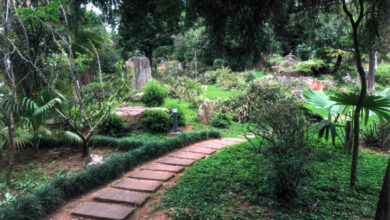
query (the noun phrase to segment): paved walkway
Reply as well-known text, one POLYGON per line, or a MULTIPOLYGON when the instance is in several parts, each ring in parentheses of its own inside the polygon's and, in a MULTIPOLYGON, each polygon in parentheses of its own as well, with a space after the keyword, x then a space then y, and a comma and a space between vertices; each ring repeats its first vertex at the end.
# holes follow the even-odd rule
POLYGON ((76 217, 92 219, 103 219, 118 220, 129 219, 132 214, 138 209, 142 207, 149 198, 156 193, 159 188, 166 182, 180 173, 188 166, 192 165, 196 161, 216 152, 222 148, 242 142, 244 139, 227 138, 222 139, 215 139, 199 142, 166 155, 151 162, 146 163, 130 172, 126 174, 121 178, 112 182, 106 186, 94 192, 89 196, 78 198, 79 201, 72 201, 73 204, 78 204, 67 213, 60 210, 61 214, 52 216, 50 219, 77 219, 76 217))

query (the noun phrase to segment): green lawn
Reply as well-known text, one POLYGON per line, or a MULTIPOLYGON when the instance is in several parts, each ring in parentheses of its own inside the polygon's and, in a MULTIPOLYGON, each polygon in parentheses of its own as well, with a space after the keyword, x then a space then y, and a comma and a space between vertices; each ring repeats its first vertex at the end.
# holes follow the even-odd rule
POLYGON ((356 190, 350 190, 349 185, 350 157, 339 150, 322 143, 317 144, 315 160, 309 164, 305 181, 299 188, 299 199, 292 204, 287 204, 283 202, 278 202, 270 195, 271 187, 267 178, 267 161, 259 154, 255 154, 251 151, 248 142, 222 149, 221 152, 198 162, 188 169, 187 173, 180 177, 177 185, 167 190, 161 205, 156 209, 161 209, 176 219, 307 219, 350 219, 373 218, 387 160, 386 156, 367 151, 362 151, 359 158, 358 179, 356 190))
POLYGON ((253 72, 256 78, 261 78, 266 76, 268 75, 263 72, 265 71, 255 71, 253 72))
POLYGON ((220 90, 218 86, 216 85, 206 85, 207 87, 207 91, 206 93, 201 95, 201 98, 207 98, 213 100, 213 99, 222 98, 228 98, 234 95, 234 92, 230 91, 226 91, 220 90))

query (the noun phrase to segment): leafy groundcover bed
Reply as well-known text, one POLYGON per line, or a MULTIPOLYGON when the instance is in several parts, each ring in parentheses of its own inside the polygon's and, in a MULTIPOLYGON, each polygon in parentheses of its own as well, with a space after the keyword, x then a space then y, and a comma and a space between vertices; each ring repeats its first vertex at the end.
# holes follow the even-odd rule
POLYGON ((254 154, 251 150, 249 144, 246 142, 224 149, 219 153, 198 162, 189 169, 187 173, 179 178, 177 185, 167 190, 161 205, 157 207, 176 219, 307 219, 351 219, 370 218, 374 217, 387 160, 386 156, 367 151, 362 151, 359 158, 358 177, 358 183, 355 190, 350 190, 349 185, 350 157, 338 149, 319 143, 315 155, 315 159, 308 165, 306 178, 298 189, 299 197, 294 201, 289 203, 278 201, 271 195, 272 187, 267 182, 267 161, 259 154, 254 154))
MULTIPOLYGON (((210 138, 220 138, 219 132, 211 131, 202 131, 200 132, 194 132, 182 133, 176 137, 161 140, 143 141, 132 141, 129 139, 122 139, 118 142, 102 137, 98 138, 101 140, 105 139, 107 145, 110 141, 114 141, 110 146, 119 148, 120 150, 129 150, 124 153, 114 155, 107 159, 100 165, 89 167, 78 173, 73 173, 57 176, 31 193, 19 195, 13 200, 0 208, 0 220, 40 219, 63 204, 68 200, 105 184, 110 181, 119 177, 125 172, 131 170, 141 163, 192 143, 210 138)), ((95 143, 99 142, 96 138, 95 143)))

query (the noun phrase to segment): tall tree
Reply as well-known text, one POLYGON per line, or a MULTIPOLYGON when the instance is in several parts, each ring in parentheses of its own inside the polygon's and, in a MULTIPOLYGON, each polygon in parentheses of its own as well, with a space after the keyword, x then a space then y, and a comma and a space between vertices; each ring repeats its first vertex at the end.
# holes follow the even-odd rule
POLYGON ((121 18, 119 28, 119 34, 121 38, 120 44, 123 48, 123 55, 126 60, 129 52, 137 49, 144 53, 149 59, 151 64, 153 65, 153 53, 156 48, 166 45, 172 45, 173 41, 172 36, 177 32, 179 25, 180 15, 184 7, 183 1, 179 0, 136 0, 132 1, 124 1, 121 5, 119 10, 121 18))

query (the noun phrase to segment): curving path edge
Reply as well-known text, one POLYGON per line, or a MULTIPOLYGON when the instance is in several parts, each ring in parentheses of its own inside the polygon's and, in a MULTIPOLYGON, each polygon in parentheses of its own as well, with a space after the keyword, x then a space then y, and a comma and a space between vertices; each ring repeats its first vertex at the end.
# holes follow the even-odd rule
POLYGON ((196 143, 191 145, 167 154, 155 160, 147 162, 127 173, 120 178, 111 182, 107 185, 71 201, 47 219, 97 219, 120 220, 130 219, 132 215, 135 211, 143 206, 150 197, 157 193, 158 189, 166 182, 180 174, 185 168, 191 165, 195 162, 217 152, 222 148, 245 141, 244 139, 230 138, 225 138, 221 139, 212 139, 196 143))

